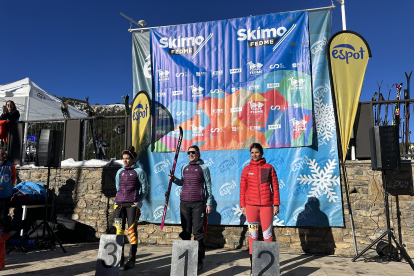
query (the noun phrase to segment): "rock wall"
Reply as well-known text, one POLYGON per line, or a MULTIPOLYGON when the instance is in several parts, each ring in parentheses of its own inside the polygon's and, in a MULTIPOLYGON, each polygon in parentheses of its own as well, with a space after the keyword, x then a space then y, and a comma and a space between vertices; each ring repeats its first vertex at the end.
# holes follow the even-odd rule
MULTIPOLYGON (((116 192, 114 180, 117 168, 67 168, 51 169, 50 186, 55 194, 56 212, 88 226, 88 240, 95 240, 103 234, 116 232, 113 226, 113 205, 116 192)), ((350 200, 354 216, 355 231, 359 252, 384 232, 386 228, 381 172, 372 171, 370 162, 353 162, 347 161, 347 169, 350 191, 350 200)), ((332 254, 344 256, 354 256, 353 240, 344 186, 342 185, 345 227, 274 227, 274 235, 280 244, 281 252, 299 252, 332 254)), ((390 196, 391 225, 395 230, 396 238, 401 239, 409 255, 414 258, 414 200, 412 195, 400 196, 390 196), (397 205, 401 213, 400 224, 398 222, 397 205)), ((205 242, 208 247, 223 247, 233 249, 237 248, 248 249, 248 231, 247 226, 221 226, 209 225, 205 242)), ((167 225, 162 232, 158 224, 140 223, 138 230, 140 243, 153 244, 172 244, 173 240, 178 239, 181 228, 178 224, 173 226, 167 225)), ((18 181, 47 182, 47 169, 41 168, 19 168, 18 173, 18 181)))

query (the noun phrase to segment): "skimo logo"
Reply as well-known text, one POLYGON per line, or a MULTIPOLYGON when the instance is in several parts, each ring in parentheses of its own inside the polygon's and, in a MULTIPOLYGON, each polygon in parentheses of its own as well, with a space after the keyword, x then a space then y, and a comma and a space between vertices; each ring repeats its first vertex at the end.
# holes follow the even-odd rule
POLYGON ((323 51, 324 46, 327 44, 327 39, 324 37, 323 39, 319 40, 316 42, 311 46, 311 51, 313 55, 314 53, 314 55, 322 51, 323 51))
POLYGON ((268 125, 268 129, 274 129, 272 130, 277 129, 281 129, 281 124, 277 124, 273 125, 268 125))
POLYGON ((233 179, 231 182, 223 184, 220 188, 219 191, 220 195, 223 196, 227 194, 231 194, 231 190, 235 189, 237 186, 236 182, 233 179))
POLYGON ((223 75, 223 70, 218 70, 220 71, 213 71, 212 75, 215 76, 219 75, 223 75))
POLYGON ((250 72, 251 76, 253 74, 261 74, 262 72, 261 67, 262 69, 263 64, 259 63, 256 63, 256 64, 251 61, 246 64, 247 66, 248 64, 250 68, 250 72))
POLYGON ((279 87, 281 85, 278 83, 268 83, 267 85, 268 86, 266 87, 270 89, 279 87))
POLYGON ((233 107, 235 108, 230 108, 230 112, 232 113, 241 112, 242 111, 242 107, 233 107))
POLYGON ((146 118, 148 115, 148 106, 149 105, 145 104, 145 109, 142 104, 139 104, 134 108, 133 113, 133 121, 138 121, 138 123, 140 122, 140 118, 146 118), (140 110, 141 108, 141 112, 140 110))
POLYGON ((231 89, 232 94, 233 93, 241 89, 243 87, 234 87, 232 88, 231 89))
POLYGON ((230 69, 230 74, 232 74, 241 73, 242 71, 242 69, 240 68, 236 68, 234 69, 230 69))
POLYGON ((207 74, 207 72, 196 72, 196 76, 198 77, 202 76, 206 76, 207 74))
POLYGON ((199 115, 205 111, 202 110, 196 110, 196 114, 199 115))
POLYGON ((230 170, 234 165, 236 165, 236 161, 233 156, 232 158, 224 161, 219 165, 220 171, 222 173, 227 171, 231 171, 230 170))
POLYGON ((252 114, 257 113, 263 113, 262 106, 263 108, 264 104, 260 102, 257 102, 257 103, 251 100, 247 102, 250 104, 251 112, 252 114))
POLYGON ((248 40, 248 47, 259 47, 264 46, 275 45, 282 36, 286 33, 287 29, 284 27, 265 29, 263 29, 259 28, 251 30, 250 28, 246 30, 247 29, 239 29, 237 32, 238 37, 237 40, 241 41, 248 40))
POLYGON ((171 165, 169 160, 167 159, 163 160, 165 161, 161 161, 156 164, 155 163, 154 169, 154 173, 158 174, 160 172, 165 172, 165 169, 169 166, 171 165))
POLYGON ((196 58, 195 57, 211 38, 214 35, 211 32, 208 37, 204 38, 203 36, 191 37, 184 37, 178 36, 178 38, 169 37, 163 37, 159 40, 161 48, 169 48, 169 55, 183 55, 192 54, 192 59, 196 58))
POLYGON ((173 96, 176 96, 184 94, 183 93, 183 91, 172 91, 173 96))
POLYGON ((357 60, 358 59, 364 59, 364 52, 365 52, 361 46, 359 51, 356 51, 354 47, 352 45, 348 44, 341 44, 334 47, 333 48, 332 52, 332 56, 335 60, 336 59, 346 60, 346 63, 349 64, 349 59, 353 58, 353 59, 357 60), (345 50, 342 49, 338 51, 336 48, 344 48, 345 50), (348 50, 352 50, 353 51, 348 51, 348 50))
POLYGON ((157 70, 159 79, 159 81, 167 81, 169 80, 169 76, 170 72, 166 70, 165 71, 161 70, 157 70))
POLYGON ((203 95, 202 91, 205 89, 201 87, 202 86, 196 87, 193 85, 189 86, 190 90, 191 88, 192 93, 192 97, 202 97, 203 95))
POLYGON ((262 128, 259 126, 250 126, 250 129, 253 130, 259 130, 262 128))
POLYGON ((43 100, 46 100, 46 98, 43 94, 39 93, 37 93, 37 97, 43 100))
POLYGON ((156 93, 157 97, 166 97, 166 92, 159 92, 161 93, 156 93))
POLYGON ((270 69, 277 69, 282 68, 280 69, 287 68, 281 63, 279 64, 274 64, 269 66, 270 69))
POLYGON ((292 67, 294 68, 301 67, 307 64, 306 62, 299 62, 297 63, 292 63, 292 67))
POLYGON ((223 113, 224 110, 222 109, 213 109, 213 113, 223 113))
POLYGON ((189 126, 193 127, 192 128, 192 134, 193 138, 195 136, 203 136, 202 130, 203 132, 204 128, 203 126, 197 126, 193 124, 189 126))
POLYGON ((296 78, 292 77, 288 79, 290 82, 292 89, 296 90, 300 90, 304 89, 304 85, 306 81, 305 79, 301 78, 296 78))

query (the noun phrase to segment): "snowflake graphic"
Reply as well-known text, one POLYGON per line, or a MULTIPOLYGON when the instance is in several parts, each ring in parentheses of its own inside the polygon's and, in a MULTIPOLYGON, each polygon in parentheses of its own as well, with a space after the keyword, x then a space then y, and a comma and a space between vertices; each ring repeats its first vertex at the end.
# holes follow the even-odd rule
POLYGON ((243 214, 242 213, 240 206, 238 204, 234 204, 236 205, 232 205, 236 207, 232 207, 232 210, 234 210, 234 213, 233 214, 239 217, 243 214))
POLYGON ((335 130, 335 121, 333 108, 333 104, 323 104, 322 98, 318 98, 315 102, 315 110, 314 108, 316 123, 318 138, 319 145, 323 145, 327 143, 330 139, 334 137, 335 130))
POLYGON ((273 221, 273 226, 285 226, 284 221, 285 220, 281 220, 276 216, 273 221))
POLYGON ((339 198, 333 190, 333 186, 339 185, 340 181, 339 176, 334 176, 333 171, 337 164, 335 160, 329 160, 324 169, 321 169, 315 159, 309 159, 307 164, 311 170, 312 175, 301 175, 296 179, 299 180, 299 184, 312 184, 312 188, 307 197, 314 197, 319 198, 319 196, 325 195, 329 200, 329 202, 333 201, 334 203, 339 198))

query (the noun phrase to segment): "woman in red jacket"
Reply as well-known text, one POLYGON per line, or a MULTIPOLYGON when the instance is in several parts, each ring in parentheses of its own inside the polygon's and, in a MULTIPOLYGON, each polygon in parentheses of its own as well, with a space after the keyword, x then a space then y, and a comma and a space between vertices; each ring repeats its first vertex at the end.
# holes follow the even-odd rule
POLYGON ((245 167, 242 172, 240 186, 240 204, 242 212, 247 218, 249 225, 249 239, 250 261, 252 257, 252 241, 258 240, 258 224, 260 218, 264 241, 269 241, 270 243, 273 239, 272 232, 272 227, 273 217, 279 213, 280 198, 279 197, 279 186, 277 176, 275 170, 272 165, 266 163, 266 159, 262 157, 263 155, 263 147, 258 143, 253 143, 250 147, 250 152, 251 158, 250 164, 245 167))

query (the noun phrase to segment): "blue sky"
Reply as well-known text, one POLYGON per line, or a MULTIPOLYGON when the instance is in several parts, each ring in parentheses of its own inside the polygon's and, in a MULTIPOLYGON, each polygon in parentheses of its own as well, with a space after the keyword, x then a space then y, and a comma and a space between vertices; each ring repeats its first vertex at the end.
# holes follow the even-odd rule
MULTIPOLYGON (((137 21, 143 18, 147 23, 147 27, 217 20, 313 8, 331 6, 331 0, 265 1, 260 0, 250 1, 241 0, 237 1, 216 0, 202 1, 167 1, 163 0, 149 1, 124 0, 120 1, 86 1, 74 0, 70 1, 30 0, 0 0, 0 84, 7 83, 28 77, 46 91, 59 96, 82 98, 89 95, 91 103, 108 104, 122 101, 121 95, 132 94, 132 35, 127 31, 130 25, 128 20, 122 17, 118 12, 122 12, 137 21)), ((373 56, 369 62, 362 92, 361 101, 369 101, 377 89, 377 82, 383 81, 382 91, 387 99, 387 85, 403 82, 406 89, 406 80, 404 72, 414 70, 414 17, 411 13, 414 9, 414 0, 400 0, 390 1, 346 0, 347 29, 360 33, 369 43, 373 56)), ((332 33, 342 30, 340 4, 334 0, 332 33)), ((395 98, 396 93, 394 88, 390 98, 395 98)))

